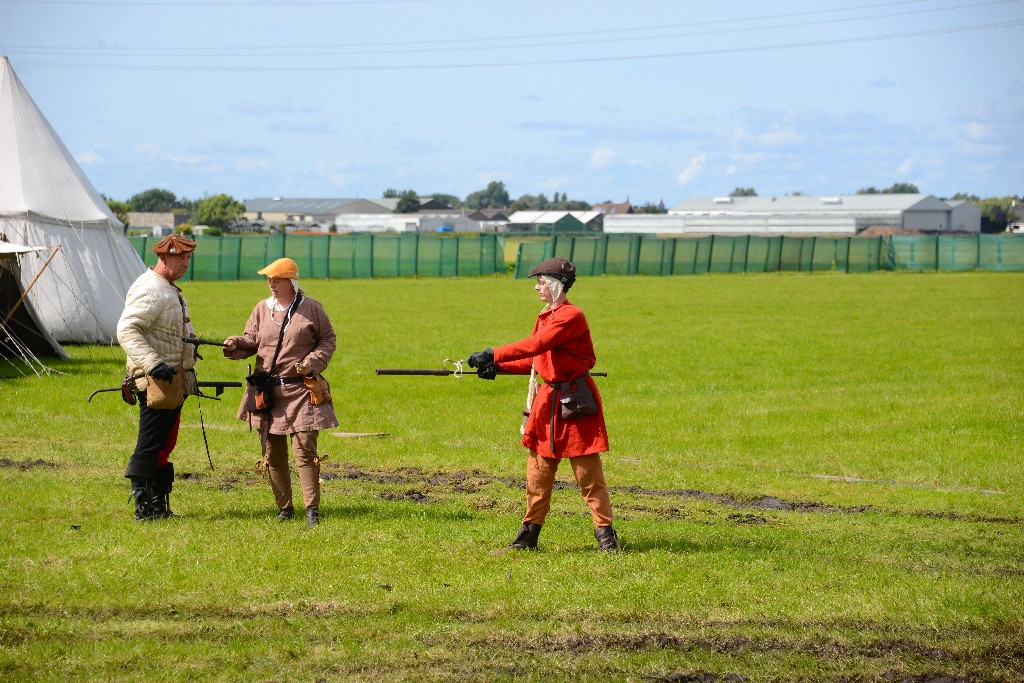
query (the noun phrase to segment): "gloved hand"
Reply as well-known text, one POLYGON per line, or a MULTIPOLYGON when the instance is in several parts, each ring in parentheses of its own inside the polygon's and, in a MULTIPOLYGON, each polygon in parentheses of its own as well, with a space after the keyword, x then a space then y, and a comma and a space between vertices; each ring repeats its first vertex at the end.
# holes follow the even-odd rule
POLYGON ((158 380, 166 383, 171 381, 176 373, 176 369, 163 362, 161 362, 146 374, 158 380))
POLYGON ((482 379, 489 380, 494 380, 500 368, 497 363, 491 362, 478 368, 477 372, 477 376, 482 379))
POLYGON ((483 351, 470 354, 467 363, 472 368, 482 369, 489 364, 494 364, 494 357, 492 349, 489 347, 483 351))

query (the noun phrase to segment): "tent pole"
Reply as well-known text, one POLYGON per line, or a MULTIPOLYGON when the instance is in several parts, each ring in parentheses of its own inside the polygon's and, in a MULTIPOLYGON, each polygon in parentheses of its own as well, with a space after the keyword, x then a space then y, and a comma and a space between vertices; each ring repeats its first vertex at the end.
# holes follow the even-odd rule
POLYGON ((4 319, 1 325, 6 325, 35 284, 38 279, 49 265, 52 260, 60 249, 61 245, 57 244, 46 261, 34 277, 29 285, 24 291, 17 301, 12 307, 4 319))

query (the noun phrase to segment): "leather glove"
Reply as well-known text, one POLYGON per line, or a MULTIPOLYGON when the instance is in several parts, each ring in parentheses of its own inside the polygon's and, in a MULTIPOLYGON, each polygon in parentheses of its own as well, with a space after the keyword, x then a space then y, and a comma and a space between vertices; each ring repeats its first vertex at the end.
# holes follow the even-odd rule
POLYGON ((492 348, 488 347, 488 348, 480 352, 471 353, 467 361, 468 365, 472 368, 482 369, 486 366, 494 363, 494 357, 492 348))
POLYGON ((477 372, 477 376, 482 379, 489 380, 494 380, 500 368, 497 363, 491 362, 478 368, 477 372))
POLYGON ((166 383, 171 382, 176 373, 176 369, 163 362, 161 362, 146 374, 158 380, 166 383))

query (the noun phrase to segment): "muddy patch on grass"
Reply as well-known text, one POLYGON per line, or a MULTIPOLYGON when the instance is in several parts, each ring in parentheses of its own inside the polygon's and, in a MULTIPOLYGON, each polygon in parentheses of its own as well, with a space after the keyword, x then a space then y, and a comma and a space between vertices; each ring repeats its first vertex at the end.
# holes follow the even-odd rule
POLYGON ((54 463, 40 459, 32 460, 16 461, 6 458, 0 458, 0 468, 9 469, 16 469, 22 471, 27 471, 36 468, 49 468, 54 469, 58 466, 54 463))
POLYGON ((420 503, 427 503, 431 502, 428 496, 417 490, 409 491, 385 491, 380 493, 380 498, 389 501, 406 501, 420 503))
POLYGON ((697 671, 695 672, 682 672, 663 675, 645 677, 644 680, 662 683, 744 683, 751 680, 743 675, 733 673, 719 674, 703 671, 697 671))
MULTIPOLYGON (((542 653, 561 652, 574 657, 584 657, 591 653, 599 653, 605 656, 614 653, 630 654, 645 651, 668 650, 686 654, 710 653, 727 657, 771 656, 775 655, 812 657, 819 660, 827 667, 859 660, 877 668, 877 673, 868 679, 858 678, 836 680, 883 680, 907 683, 953 683, 968 680, 973 682, 1004 679, 978 678, 963 678, 963 673, 956 675, 947 672, 978 670, 976 665, 982 661, 1014 676, 1024 675, 1021 644, 976 643, 974 648, 942 647, 932 643, 903 638, 865 639, 859 642, 829 638, 825 627, 813 635, 805 631, 792 637, 731 635, 710 636, 656 632, 621 634, 609 633, 597 635, 577 634, 561 636, 518 636, 507 634, 483 636, 475 639, 478 646, 499 648, 519 652, 542 653), (891 667, 898 662, 904 673, 891 667), (930 673, 915 674, 913 669, 930 673)), ((742 680, 725 678, 728 674, 714 674, 699 671, 647 675, 644 680, 742 680), (685 678, 694 675, 715 675, 719 678, 685 678)))
MULTIPOLYGON (((792 512, 834 514, 856 514, 872 512, 883 514, 953 520, 958 521, 1015 524, 1024 523, 1021 518, 988 516, 966 513, 927 511, 896 511, 870 505, 842 506, 812 501, 792 501, 773 496, 743 497, 690 489, 658 489, 630 485, 609 487, 610 492, 643 497, 705 501, 737 509, 772 512, 792 512)), ((415 488, 415 493, 422 498, 416 502, 427 502, 441 494, 474 494, 489 486, 498 485, 525 490, 525 480, 513 477, 498 476, 477 470, 431 471, 416 467, 407 467, 392 469, 370 469, 347 463, 332 464, 322 470, 321 477, 323 481, 340 480, 362 481, 385 486, 403 485, 415 488)), ((629 509, 669 518, 686 516, 685 512, 674 506, 652 506, 626 504, 629 509)), ((753 513, 729 515, 736 524, 770 524, 771 518, 753 513)), ((573 482, 555 481, 554 490, 578 489, 573 482)), ((393 500, 411 499, 406 495, 391 493, 396 497, 384 499, 393 500)))

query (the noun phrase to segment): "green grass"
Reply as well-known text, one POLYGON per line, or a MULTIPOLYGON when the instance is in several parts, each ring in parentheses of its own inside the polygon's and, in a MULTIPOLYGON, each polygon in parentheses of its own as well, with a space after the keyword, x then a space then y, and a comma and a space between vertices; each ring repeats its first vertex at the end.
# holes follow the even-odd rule
MULTIPOLYGON (((1023 274, 889 274, 581 278, 571 297, 587 312, 596 345, 612 449, 604 460, 625 553, 597 553, 588 514, 576 489, 557 490, 538 553, 492 555, 511 540, 523 513, 524 454, 517 431, 526 384, 522 378, 378 377, 376 367, 431 367, 528 334, 539 305, 530 282, 495 279, 302 282, 308 293, 324 303, 338 332, 340 347, 328 372, 343 432, 388 432, 387 438, 321 437, 325 476, 321 527, 274 523, 269 485, 254 473, 258 440, 234 417, 239 391, 201 404, 216 471, 208 470, 195 400, 187 403, 174 462, 179 476, 171 502, 183 519, 144 524, 133 522, 122 468, 136 441, 136 411, 109 393, 84 402, 91 389, 119 384, 124 359, 119 347, 71 346, 72 361, 48 363, 62 374, 0 380, 0 492, 0 681, 695 680, 700 673, 743 676, 752 681, 926 680, 945 674, 982 682, 1024 679, 1024 443, 1023 274)), ((237 334, 266 285, 256 282, 185 284, 197 331, 207 339, 237 334)), ((204 347, 200 379, 240 380, 246 369, 204 347)))

